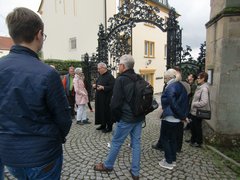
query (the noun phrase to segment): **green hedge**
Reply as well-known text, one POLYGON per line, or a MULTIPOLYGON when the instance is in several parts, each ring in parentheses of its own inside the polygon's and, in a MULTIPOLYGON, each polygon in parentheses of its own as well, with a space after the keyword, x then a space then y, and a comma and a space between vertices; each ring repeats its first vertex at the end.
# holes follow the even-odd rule
POLYGON ((60 74, 66 74, 68 72, 68 68, 71 66, 76 67, 74 68, 78 67, 82 67, 83 66, 83 62, 79 60, 68 60, 52 59, 47 59, 42 61, 49 65, 54 65, 57 71, 59 71, 60 74))

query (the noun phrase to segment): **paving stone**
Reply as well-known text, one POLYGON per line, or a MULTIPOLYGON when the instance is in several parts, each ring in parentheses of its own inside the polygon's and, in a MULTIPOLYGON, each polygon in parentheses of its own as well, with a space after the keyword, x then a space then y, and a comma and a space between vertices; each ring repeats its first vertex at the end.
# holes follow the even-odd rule
MULTIPOLYGON (((89 112, 88 117, 92 123, 87 125, 80 126, 74 121, 66 142, 63 147, 64 151, 64 158, 62 174, 61 180, 80 180, 84 179, 101 180, 125 180, 132 179, 129 170, 131 167, 131 149, 128 145, 130 142, 130 138, 127 138, 120 151, 114 167, 114 171, 107 173, 94 171, 93 168, 96 163, 104 161, 109 151, 107 144, 111 142, 112 133, 105 134, 96 130, 96 126, 94 124, 94 113, 89 112)), ((159 137, 160 125, 159 113, 156 110, 149 114, 146 119, 147 124, 142 133, 141 164, 140 179, 145 180, 168 180, 179 179, 190 180, 225 179, 237 179, 237 174, 224 166, 224 170, 217 166, 214 162, 213 156, 209 150, 205 148, 194 148, 184 141, 183 145, 182 152, 177 154, 177 166, 172 170, 168 170, 161 167, 157 164, 164 158, 164 152, 156 150, 151 148, 152 144, 155 144, 159 137)), ((184 131, 184 140, 190 139, 190 131, 184 131)), ((6 180, 16 180, 8 173, 6 173, 6 180)), ((159 95, 155 98, 159 99, 159 95)))

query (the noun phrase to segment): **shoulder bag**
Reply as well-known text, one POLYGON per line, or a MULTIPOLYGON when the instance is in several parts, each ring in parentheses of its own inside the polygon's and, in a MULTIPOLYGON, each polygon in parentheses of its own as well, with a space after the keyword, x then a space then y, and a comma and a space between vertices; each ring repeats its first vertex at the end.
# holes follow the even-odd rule
MULTIPOLYGON (((209 89, 208 91, 208 98, 210 110, 207 110, 197 109, 196 116, 197 118, 209 120, 211 119, 211 107, 210 100, 209 89)), ((200 102, 201 98, 202 92, 201 92, 199 100, 200 102)))

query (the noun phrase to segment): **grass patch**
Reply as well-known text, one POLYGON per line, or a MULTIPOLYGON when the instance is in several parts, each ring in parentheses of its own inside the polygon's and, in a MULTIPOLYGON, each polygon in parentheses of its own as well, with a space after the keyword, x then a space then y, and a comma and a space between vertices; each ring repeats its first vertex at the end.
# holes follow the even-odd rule
MULTIPOLYGON (((220 146, 218 145, 213 146, 219 151, 221 152, 228 157, 239 163, 240 163, 240 148, 238 147, 232 147, 232 148, 220 146)), ((218 166, 219 164, 221 168, 225 166, 229 168, 235 172, 238 176, 238 180, 240 180, 240 167, 239 167, 236 165, 227 160, 226 160, 223 158, 219 156, 215 155, 214 156, 215 161, 216 159, 216 163, 218 166)))

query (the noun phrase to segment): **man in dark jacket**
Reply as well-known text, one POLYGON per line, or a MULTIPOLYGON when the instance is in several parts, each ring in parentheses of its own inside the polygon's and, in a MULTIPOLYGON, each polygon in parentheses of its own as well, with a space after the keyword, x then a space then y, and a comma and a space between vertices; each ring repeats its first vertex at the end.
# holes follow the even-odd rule
POLYGON ((169 169, 173 169, 174 166, 176 166, 176 162, 177 140, 179 124, 183 122, 182 121, 186 120, 186 118, 188 114, 188 100, 187 91, 178 78, 176 70, 172 69, 168 69, 164 74, 164 80, 167 85, 161 97, 161 102, 163 111, 162 116, 162 129, 163 143, 165 155, 165 158, 161 161, 159 163, 160 166, 169 169))
POLYGON ((75 92, 73 84, 74 72, 75 68, 72 66, 70 66, 69 69, 68 74, 64 75, 63 79, 62 80, 63 85, 65 92, 67 96, 68 102, 71 108, 71 115, 74 120, 75 116, 75 112, 74 108, 75 104, 75 92))
POLYGON ((16 8, 7 16, 6 20, 10 34, 15 44, 11 49, 9 54, 0 60, 0 85, 1 89, 0 94, 0 158, 5 166, 6 165, 12 175, 19 179, 49 179, 54 180, 60 179, 63 158, 62 143, 64 143, 71 126, 71 117, 67 100, 61 81, 60 77, 56 70, 40 61, 37 54, 41 49, 46 36, 44 33, 44 26, 42 21, 38 15, 32 11, 26 8, 16 8))
POLYGON ((106 64, 101 62, 102 63, 99 63, 97 67, 100 75, 97 80, 96 83, 97 84, 93 84, 93 88, 96 89, 95 104, 95 123, 96 125, 101 124, 97 129, 97 130, 101 130, 105 133, 111 132, 112 130, 112 125, 110 109, 110 103, 111 101, 113 88, 115 80, 111 73, 108 70, 106 64))
POLYGON ((107 158, 104 163, 100 163, 96 165, 94 169, 97 171, 109 171, 113 170, 113 167, 119 151, 121 146, 124 142, 128 135, 130 134, 131 139, 132 155, 132 164, 130 172, 133 179, 138 180, 139 178, 140 165, 141 143, 142 122, 145 118, 144 115, 137 117, 134 116, 129 103, 133 95, 134 91, 134 82, 137 78, 137 73, 136 75, 133 69, 134 65, 134 60, 131 55, 123 55, 120 59, 119 68, 119 72, 121 75, 117 78, 114 86, 113 95, 111 102, 111 106, 112 118, 117 122, 111 144, 111 148, 107 158))

